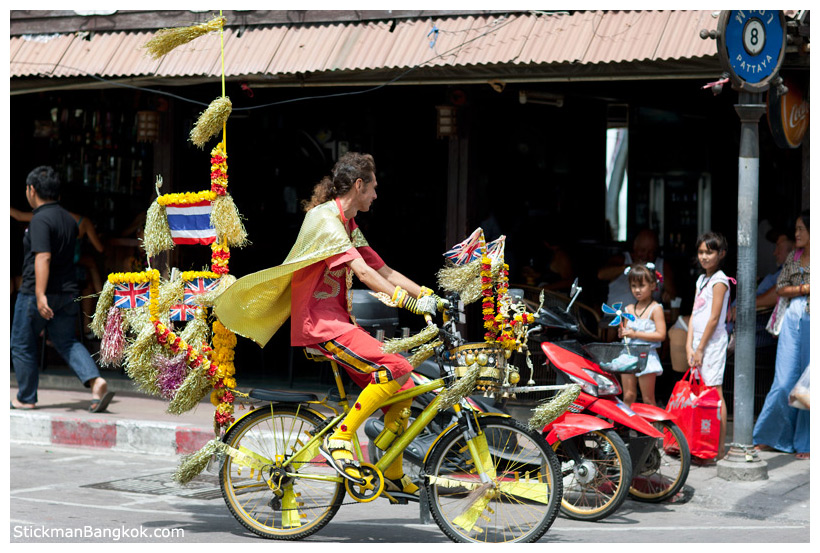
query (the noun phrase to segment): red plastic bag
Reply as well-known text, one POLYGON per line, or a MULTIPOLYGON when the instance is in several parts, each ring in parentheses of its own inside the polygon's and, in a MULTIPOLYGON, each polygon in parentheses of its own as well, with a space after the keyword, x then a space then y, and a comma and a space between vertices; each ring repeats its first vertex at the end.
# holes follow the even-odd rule
POLYGON ((690 368, 675 386, 666 407, 667 412, 677 416, 679 425, 687 439, 692 456, 704 459, 713 459, 718 455, 720 436, 720 415, 721 399, 716 389, 707 387, 701 383, 698 371, 694 368, 690 368))

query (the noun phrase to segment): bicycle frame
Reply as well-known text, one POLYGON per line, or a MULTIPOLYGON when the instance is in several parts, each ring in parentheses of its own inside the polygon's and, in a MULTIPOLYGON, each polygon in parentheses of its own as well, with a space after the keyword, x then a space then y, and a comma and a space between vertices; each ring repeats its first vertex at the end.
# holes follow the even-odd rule
MULTIPOLYGON (((332 409, 337 414, 328 421, 324 428, 301 447, 289 459, 259 459, 254 456, 253 461, 247 459, 246 463, 279 465, 286 470, 286 476, 312 480, 331 482, 344 482, 343 476, 335 475, 331 476, 300 474, 289 468, 313 458, 324 436, 338 424, 351 409, 342 381, 337 362, 330 360, 340 396, 341 413, 324 400, 320 402, 310 402, 324 405, 332 409)), ((438 395, 421 413, 409 427, 393 441, 384 454, 374 466, 382 473, 424 429, 437 415, 441 399, 438 395)), ((396 394, 383 403, 379 408, 385 407, 445 387, 445 382, 443 377, 396 394)), ((481 462, 480 445, 475 445, 475 436, 468 440, 471 454, 482 479, 486 478, 481 462)), ((359 459, 364 459, 358 437, 354 434, 353 439, 354 449, 359 459)), ((461 410, 459 405, 453 405, 454 410, 460 416, 461 410)), ((442 435, 450 430, 451 426, 442 431, 442 435)), ((306 405, 306 409, 314 410, 306 405)))

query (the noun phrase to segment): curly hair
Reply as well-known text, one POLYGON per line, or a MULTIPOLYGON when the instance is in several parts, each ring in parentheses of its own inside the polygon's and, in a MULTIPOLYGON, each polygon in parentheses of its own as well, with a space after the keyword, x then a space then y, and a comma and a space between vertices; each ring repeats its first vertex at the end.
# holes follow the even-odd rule
POLYGON ((331 175, 325 177, 318 183, 314 187, 311 199, 302 201, 302 207, 306 212, 318 205, 346 194, 352 187, 356 180, 360 178, 366 183, 372 182, 375 171, 375 163, 372 155, 353 152, 348 152, 341 157, 332 168, 331 175))

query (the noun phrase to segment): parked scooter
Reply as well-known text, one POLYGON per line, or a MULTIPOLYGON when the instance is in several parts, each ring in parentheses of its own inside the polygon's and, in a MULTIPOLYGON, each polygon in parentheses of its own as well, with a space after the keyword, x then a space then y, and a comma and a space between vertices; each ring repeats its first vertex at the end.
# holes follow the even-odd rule
MULTIPOLYGON (((612 362, 619 357, 621 370, 625 372, 639 372, 644 364, 648 346, 626 346, 620 343, 582 343, 577 340, 544 341, 541 345, 550 365, 557 371, 558 383, 574 382, 582 386, 582 392, 567 412, 543 429, 548 442, 552 444, 561 459, 565 474, 562 510, 569 517, 590 520, 598 520, 612 514, 626 498, 621 477, 632 474, 628 494, 635 499, 648 502, 660 502, 674 496, 684 485, 690 468, 690 457, 688 444, 673 415, 657 407, 639 403, 628 406, 618 397, 622 390, 617 378, 600 365, 608 364, 613 371, 618 364, 612 362), (567 425, 573 429, 584 424, 573 417, 577 414, 593 415, 607 422, 610 426, 568 439, 567 425), (636 360, 631 364, 624 364, 624 352, 636 360), (624 443, 630 455, 624 455, 624 443)), ((537 339, 537 332, 550 330, 581 337, 579 325, 571 309, 581 290, 575 282, 571 291, 569 305, 564 309, 553 306, 542 308, 535 317, 539 327, 531 328, 531 338, 537 339)))

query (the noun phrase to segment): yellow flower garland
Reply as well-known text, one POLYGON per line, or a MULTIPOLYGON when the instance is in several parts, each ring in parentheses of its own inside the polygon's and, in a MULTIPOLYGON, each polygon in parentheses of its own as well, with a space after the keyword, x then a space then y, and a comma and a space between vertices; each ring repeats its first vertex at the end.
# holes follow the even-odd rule
POLYGON ((214 192, 209 190, 209 191, 174 193, 164 194, 158 197, 156 201, 159 205, 166 206, 170 204, 195 204, 204 201, 214 201, 218 195, 214 192))
POLYGON ((221 277, 219 275, 211 271, 185 271, 181 273, 181 280, 188 282, 193 281, 199 278, 218 279, 221 277))

